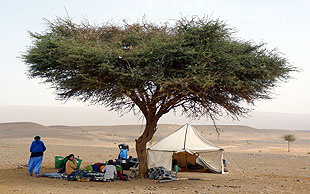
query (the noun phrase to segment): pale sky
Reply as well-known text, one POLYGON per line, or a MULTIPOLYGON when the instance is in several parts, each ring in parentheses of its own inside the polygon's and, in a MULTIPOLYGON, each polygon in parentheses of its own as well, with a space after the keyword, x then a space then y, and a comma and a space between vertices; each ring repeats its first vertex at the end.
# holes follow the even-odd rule
POLYGON ((310 69, 308 64, 310 60, 309 46, 310 42, 310 1, 304 0, 285 0, 228 0, 166 0, 83 0, 12 0, 1 0, 0 9, 0 55, 1 59, 0 66, 0 105, 60 106, 73 106, 82 107, 89 104, 73 101, 63 102, 55 100, 55 96, 49 85, 40 83, 38 79, 28 79, 26 75, 26 67, 19 57, 31 44, 31 40, 27 31, 42 32, 46 27, 43 18, 53 20, 58 16, 63 17, 69 14, 77 23, 85 17, 91 23, 99 25, 109 20, 116 22, 126 19, 130 21, 136 21, 145 16, 147 20, 154 22, 161 22, 178 19, 183 16, 191 16, 196 15, 201 17, 211 15, 215 19, 219 18, 238 30, 236 36, 246 40, 251 40, 257 43, 266 42, 269 49, 276 48, 286 56, 293 65, 301 69, 301 72, 293 74, 294 79, 290 80, 274 90, 274 100, 257 102, 254 111, 310 114, 310 100, 310 69))

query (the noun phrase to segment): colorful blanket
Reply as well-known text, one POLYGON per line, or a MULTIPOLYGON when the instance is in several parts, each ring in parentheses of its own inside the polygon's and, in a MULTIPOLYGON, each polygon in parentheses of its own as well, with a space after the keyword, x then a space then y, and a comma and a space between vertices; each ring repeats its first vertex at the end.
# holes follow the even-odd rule
POLYGON ((161 166, 157 167, 154 167, 149 169, 148 174, 149 178, 157 180, 168 179, 175 179, 176 177, 176 173, 172 171, 167 170, 165 167, 161 166))

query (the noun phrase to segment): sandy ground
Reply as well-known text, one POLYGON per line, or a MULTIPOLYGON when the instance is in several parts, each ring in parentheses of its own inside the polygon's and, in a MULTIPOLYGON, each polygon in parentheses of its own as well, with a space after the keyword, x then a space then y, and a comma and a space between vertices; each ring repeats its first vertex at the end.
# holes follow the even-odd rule
MULTIPOLYGON (((178 177, 193 178, 202 178, 206 180, 182 180, 166 183, 160 183, 154 180, 146 179, 131 179, 125 182, 117 181, 109 183, 97 182, 74 182, 55 179, 29 177, 27 170, 27 165, 29 157, 29 147, 34 135, 40 135, 47 148, 41 170, 41 174, 47 172, 57 172, 54 168, 54 157, 67 155, 72 152, 83 160, 82 166, 108 160, 117 157, 118 153, 117 145, 124 142, 129 143, 130 147, 129 155, 135 156, 133 141, 141 132, 141 126, 85 126, 80 127, 52 126, 48 127, 32 123, 0 123, 0 193, 6 194, 13 193, 119 193, 217 193, 310 193, 310 131, 261 130, 243 126, 219 126, 223 131, 219 142, 212 126, 195 126, 205 137, 215 144, 225 149, 224 157, 228 160, 230 173, 223 175, 207 173, 188 173, 184 172, 178 173, 178 177), (290 154, 287 151, 287 145, 280 136, 293 132, 298 139, 292 145, 290 154)), ((181 126, 173 125, 160 125, 153 141, 155 143, 181 126)))

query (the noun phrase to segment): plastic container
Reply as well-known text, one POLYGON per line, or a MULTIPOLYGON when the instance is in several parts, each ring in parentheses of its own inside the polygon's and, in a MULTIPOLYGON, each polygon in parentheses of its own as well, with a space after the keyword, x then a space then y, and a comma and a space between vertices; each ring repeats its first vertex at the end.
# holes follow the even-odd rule
POLYGON ((63 167, 65 162, 64 160, 65 158, 61 156, 55 156, 55 168, 57 168, 58 169, 63 167))
MULTIPOLYGON (((67 157, 57 156, 55 156, 55 168, 60 169, 58 168, 63 168, 65 164, 68 159, 67 157)), ((76 158, 75 156, 75 160, 77 161, 77 169, 79 169, 81 165, 82 161, 80 158, 76 158)))

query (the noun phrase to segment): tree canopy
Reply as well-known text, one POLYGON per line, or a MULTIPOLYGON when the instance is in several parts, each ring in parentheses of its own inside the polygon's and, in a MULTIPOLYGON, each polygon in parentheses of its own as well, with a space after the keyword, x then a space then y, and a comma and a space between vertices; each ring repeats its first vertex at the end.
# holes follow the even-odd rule
MULTIPOLYGON (((101 26, 92 26, 87 22, 75 23, 69 18, 58 18, 53 21, 48 21, 47 30, 41 33, 30 33, 33 43, 22 57, 28 67, 28 73, 31 78, 40 78, 49 83, 55 88, 57 96, 62 100, 73 98, 97 104, 102 104, 115 110, 141 111, 146 120, 146 128, 137 141, 137 147, 144 149, 146 143, 151 139, 157 128, 157 123, 161 116, 178 107, 188 116, 196 118, 203 116, 213 119, 225 113, 235 118, 243 115, 249 111, 242 103, 252 104, 257 100, 270 98, 270 93, 279 81, 286 81, 289 77, 289 73, 295 70, 282 55, 275 50, 266 49, 264 43, 256 44, 250 41, 241 40, 233 36, 234 32, 223 21, 204 18, 181 19, 172 24, 159 24, 148 22, 141 22, 130 24, 125 22, 121 25, 108 23, 101 26)), ((139 159, 146 153, 138 153, 139 159)))
POLYGON ((294 134, 285 134, 287 135, 283 135, 282 139, 283 137, 284 140, 288 142, 288 152, 290 152, 290 144, 296 140, 296 138, 294 134))

